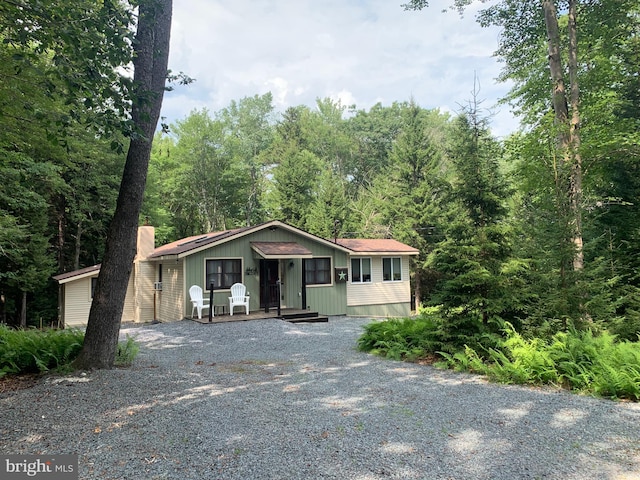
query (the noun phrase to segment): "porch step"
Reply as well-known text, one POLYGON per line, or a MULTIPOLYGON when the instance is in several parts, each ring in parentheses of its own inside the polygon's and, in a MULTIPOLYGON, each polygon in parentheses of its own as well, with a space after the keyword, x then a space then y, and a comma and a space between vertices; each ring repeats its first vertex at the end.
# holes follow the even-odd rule
POLYGON ((281 316, 282 320, 292 323, 307 323, 328 322, 328 316, 319 315, 318 312, 303 311, 303 312, 290 313, 286 313, 281 316))

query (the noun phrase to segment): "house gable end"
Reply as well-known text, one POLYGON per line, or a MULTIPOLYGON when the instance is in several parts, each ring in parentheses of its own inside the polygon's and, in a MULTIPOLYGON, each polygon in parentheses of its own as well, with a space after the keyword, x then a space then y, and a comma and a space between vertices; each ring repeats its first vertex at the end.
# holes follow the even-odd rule
POLYGON ((149 258, 151 260, 159 261, 171 258, 184 258, 223 244, 236 241, 241 238, 266 230, 273 232, 279 230, 283 230, 307 239, 330 247, 345 252, 350 252, 348 248, 304 231, 280 221, 275 220, 251 227, 246 227, 222 232, 218 232, 186 238, 158 248, 149 258))

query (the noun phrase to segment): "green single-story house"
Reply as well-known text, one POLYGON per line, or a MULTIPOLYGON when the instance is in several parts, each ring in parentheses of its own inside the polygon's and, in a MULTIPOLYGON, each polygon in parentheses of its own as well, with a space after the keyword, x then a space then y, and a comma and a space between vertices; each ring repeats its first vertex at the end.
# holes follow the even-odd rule
MULTIPOLYGON (((277 306, 279 295, 281 309, 313 310, 325 315, 371 316, 376 317, 407 316, 411 313, 410 257, 418 254, 419 250, 392 239, 324 239, 279 221, 271 221, 258 225, 188 237, 156 248, 153 226, 139 226, 137 253, 128 287, 122 322, 177 321, 192 315, 192 306, 188 291, 193 284, 204 289, 204 297, 208 299, 213 285, 215 315, 228 313, 228 297, 232 283, 244 283, 250 298, 250 311, 258 311, 277 306)), ((97 265, 53 277, 59 284, 59 321, 66 326, 86 326, 95 283, 101 266, 97 265)))

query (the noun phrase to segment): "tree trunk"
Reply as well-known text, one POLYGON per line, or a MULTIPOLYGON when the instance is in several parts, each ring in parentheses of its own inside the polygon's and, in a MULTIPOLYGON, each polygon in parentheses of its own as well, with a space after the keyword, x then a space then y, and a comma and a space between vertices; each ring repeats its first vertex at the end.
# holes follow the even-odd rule
POLYGON ((414 311, 418 314, 421 304, 421 281, 422 269, 416 268, 414 270, 414 311))
POLYGON ((74 270, 78 270, 80 267, 80 258, 82 242, 82 234, 83 232, 82 227, 82 223, 83 222, 79 221, 76 228, 75 246, 74 253, 74 270))
POLYGON ((556 121, 560 129, 559 138, 560 147, 563 148, 568 145, 568 137, 566 133, 562 131, 562 127, 567 124, 568 114, 568 108, 566 100, 566 93, 562 63, 560 51, 560 38, 556 8, 553 0, 546 0, 542 2, 548 39, 548 58, 553 87, 552 100, 556 121))
POLYGON ((0 291, 0 322, 4 324, 8 323, 7 322, 6 307, 6 303, 4 291, 0 291))
POLYGON ((75 364, 77 368, 112 368, 115 358, 121 320, 128 283, 135 255, 138 223, 146 181, 152 141, 159 117, 166 81, 172 11, 172 0, 141 0, 139 4, 139 14, 134 49, 134 90, 131 116, 137 130, 131 138, 116 207, 108 232, 104 257, 99 275, 89 316, 83 348, 75 364))
POLYGON ((569 150, 571 158, 570 201, 573 223, 572 228, 574 236, 573 241, 575 248, 573 266, 575 271, 581 271, 584 266, 581 210, 582 206, 582 166, 580 150, 581 141, 580 134, 579 96, 577 37, 577 6, 578 0, 570 0, 568 18, 569 40, 569 48, 568 63, 570 83, 570 101, 571 117, 569 131, 569 150))
POLYGON ((569 202, 567 206, 568 224, 571 231, 571 240, 574 246, 573 263, 574 271, 583 270, 583 247, 581 214, 582 192, 582 180, 581 157, 579 151, 580 143, 579 126, 580 122, 579 109, 579 92, 577 74, 577 0, 570 0, 568 17, 569 43, 568 60, 570 88, 571 120, 569 117, 569 109, 564 79, 564 73, 560 51, 560 37, 556 7, 552 0, 544 0, 542 4, 548 40, 548 58, 553 87, 552 99, 558 136, 559 161, 557 165, 556 186, 559 196, 561 214, 564 215, 565 202, 569 202))
POLYGON ((21 329, 26 329, 27 325, 27 292, 22 290, 21 294, 21 298, 20 319, 19 323, 21 329))
POLYGON ((62 272, 65 271, 64 259, 65 229, 65 225, 64 208, 61 208, 58 214, 58 220, 57 222, 58 226, 57 239, 57 256, 58 272, 62 272))

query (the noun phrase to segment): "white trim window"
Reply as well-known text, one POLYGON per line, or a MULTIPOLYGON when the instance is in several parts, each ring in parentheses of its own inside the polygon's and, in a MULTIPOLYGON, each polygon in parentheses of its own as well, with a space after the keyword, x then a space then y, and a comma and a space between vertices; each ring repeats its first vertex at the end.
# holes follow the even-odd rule
POLYGON ((329 285, 332 283, 331 272, 331 257, 316 257, 318 258, 305 259, 304 263, 305 285, 329 285))
POLYGON ((362 258, 351 258, 351 283, 372 283, 371 266, 371 258, 360 257, 362 258))
POLYGON ((401 257, 388 257, 382 259, 383 271, 383 281, 385 282, 402 281, 402 266, 401 257))
POLYGON ((206 290, 210 289, 209 286, 213 281, 215 290, 222 289, 229 289, 233 284, 242 282, 242 259, 238 258, 211 258, 206 260, 206 273, 205 280, 206 290))

